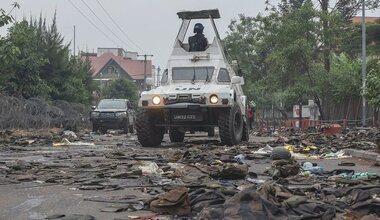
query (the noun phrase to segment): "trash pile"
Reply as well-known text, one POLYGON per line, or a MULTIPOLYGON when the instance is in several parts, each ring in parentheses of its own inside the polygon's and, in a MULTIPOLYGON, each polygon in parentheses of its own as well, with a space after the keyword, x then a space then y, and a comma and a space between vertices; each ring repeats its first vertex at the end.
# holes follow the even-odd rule
POLYGON ((253 142, 231 147, 225 146, 214 140, 200 140, 168 145, 164 142, 164 147, 153 149, 146 149, 136 146, 134 137, 123 138, 125 142, 110 145, 109 139, 94 144, 91 134, 85 138, 68 131, 61 133, 58 142, 52 142, 48 145, 54 149, 67 146, 83 147, 81 151, 70 151, 70 147, 62 151, 41 154, 45 159, 40 161, 8 160, 0 161, 0 184, 10 184, 30 182, 39 186, 55 184, 68 186, 69 190, 103 191, 107 192, 128 189, 134 189, 133 194, 121 194, 117 196, 90 196, 83 199, 88 202, 99 202, 105 205, 99 212, 121 212, 132 218, 154 219, 158 216, 179 216, 184 218, 207 219, 327 219, 341 218, 350 220, 380 217, 380 172, 354 169, 356 165, 344 151, 347 145, 361 147, 365 145, 365 149, 376 149, 370 143, 379 136, 379 132, 370 130, 364 134, 360 130, 349 132, 340 136, 327 136, 317 133, 302 134, 298 136, 279 136, 265 141, 253 142), (321 160, 339 160, 339 167, 328 170, 321 163, 321 160))

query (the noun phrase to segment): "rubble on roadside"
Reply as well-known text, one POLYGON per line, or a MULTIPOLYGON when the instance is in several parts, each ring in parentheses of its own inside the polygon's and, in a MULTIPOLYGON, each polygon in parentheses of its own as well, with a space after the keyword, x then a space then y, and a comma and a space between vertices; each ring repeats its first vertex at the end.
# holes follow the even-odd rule
POLYGON ((339 135, 327 136, 321 133, 304 133, 296 135, 288 135, 281 133, 267 141, 255 141, 232 147, 224 146, 213 140, 196 140, 177 145, 173 144, 152 150, 136 147, 135 138, 122 136, 122 141, 107 147, 101 151, 96 151, 96 146, 106 146, 111 138, 118 137, 117 133, 102 136, 88 133, 77 133, 66 131, 48 132, 46 136, 39 137, 31 135, 16 136, 14 132, 4 131, 0 132, 0 136, 8 138, 0 143, 6 146, 0 152, 11 152, 18 148, 32 151, 38 146, 43 145, 47 147, 71 145, 78 148, 87 146, 86 151, 71 151, 66 148, 57 152, 40 155, 45 158, 37 161, 11 160, 0 161, 0 184, 32 183, 38 186, 53 184, 65 185, 72 190, 101 191, 114 191, 132 188, 141 191, 140 196, 124 195, 109 198, 99 197, 84 198, 88 202, 101 202, 105 204, 99 212, 137 213, 141 211, 151 211, 145 214, 148 220, 163 214, 205 219, 239 218, 244 212, 249 220, 271 215, 273 219, 332 219, 339 216, 348 219, 358 219, 370 215, 380 216, 380 172, 354 171, 355 163, 350 162, 350 155, 345 155, 344 148, 357 148, 375 152, 380 134, 378 130, 357 130, 353 129, 339 135), (327 170, 312 160, 331 159, 342 160, 334 170, 327 170), (268 164, 266 172, 256 172, 255 164, 268 164), (292 157, 278 157, 271 154, 278 149, 292 157), (27 144, 18 144, 20 140, 34 140, 27 144))

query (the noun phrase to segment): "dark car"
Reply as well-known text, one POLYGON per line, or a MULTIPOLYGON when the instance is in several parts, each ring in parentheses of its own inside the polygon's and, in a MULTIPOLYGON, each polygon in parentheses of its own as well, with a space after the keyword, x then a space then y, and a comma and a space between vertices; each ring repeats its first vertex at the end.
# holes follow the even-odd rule
POLYGON ((92 123, 93 127, 93 131, 95 132, 99 130, 104 133, 109 129, 123 129, 125 133, 134 133, 134 111, 131 104, 129 100, 125 99, 104 99, 99 102, 98 107, 93 107, 93 111, 91 111, 90 115, 90 119, 92 123))

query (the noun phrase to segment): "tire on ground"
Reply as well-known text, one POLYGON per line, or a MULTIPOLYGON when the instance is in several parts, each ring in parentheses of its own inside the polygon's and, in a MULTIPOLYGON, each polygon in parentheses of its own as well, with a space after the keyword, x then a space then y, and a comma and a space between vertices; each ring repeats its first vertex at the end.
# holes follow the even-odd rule
POLYGON ((226 109, 221 111, 218 118, 219 132, 220 137, 223 144, 231 146, 240 143, 242 139, 243 133, 243 119, 242 114, 240 108, 236 105, 235 104, 232 108, 226 109))
POLYGON ((169 131, 169 135, 171 142, 183 142, 184 140, 185 133, 180 131, 176 128, 170 128, 169 131))
POLYGON ((147 110, 141 109, 140 108, 137 112, 136 119, 136 130, 138 139, 142 147, 155 147, 160 145, 163 139, 164 134, 165 130, 164 128, 154 127, 149 118, 149 116, 146 111, 147 110))

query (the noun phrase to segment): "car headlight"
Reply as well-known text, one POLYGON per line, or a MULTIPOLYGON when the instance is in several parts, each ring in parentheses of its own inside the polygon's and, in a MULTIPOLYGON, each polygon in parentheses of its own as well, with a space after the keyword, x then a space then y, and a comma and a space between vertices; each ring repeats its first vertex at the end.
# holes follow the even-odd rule
POLYGON ((213 104, 217 104, 219 100, 217 95, 211 95, 210 98, 210 103, 213 104))
POLYGON ((100 113, 98 112, 91 112, 91 117, 95 118, 98 117, 99 117, 100 113))
POLYGON ((123 118, 121 117, 126 117, 127 115, 127 113, 125 112, 116 112, 116 117, 123 118))
POLYGON ((152 100, 153 104, 155 105, 159 105, 161 102, 161 98, 158 96, 154 96, 152 100))

